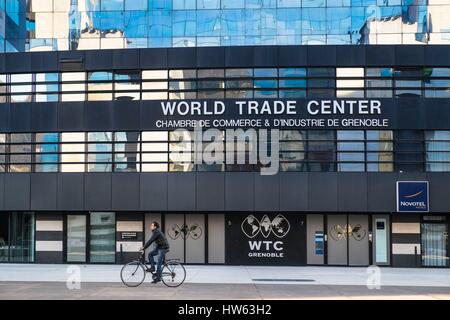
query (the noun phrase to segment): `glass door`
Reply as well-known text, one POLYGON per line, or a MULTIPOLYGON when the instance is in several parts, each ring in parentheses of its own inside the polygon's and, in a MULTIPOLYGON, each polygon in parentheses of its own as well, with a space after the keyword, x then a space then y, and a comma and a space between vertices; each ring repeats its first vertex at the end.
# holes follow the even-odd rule
POLYGON ((389 215, 372 215, 373 226, 372 224, 373 236, 372 246, 373 254, 373 264, 378 265, 390 265, 390 238, 389 240, 390 232, 390 228, 389 215))
POLYGON ((86 262, 86 254, 87 222, 87 215, 67 215, 67 249, 66 258, 67 262, 86 262))
POLYGON ((0 213, 0 262, 8 262, 9 260, 9 213, 0 213))
POLYGON ((446 222, 438 222, 424 221, 422 224, 422 236, 421 234, 422 242, 422 265, 427 266, 442 267, 449 266, 448 247, 448 226, 446 222))
POLYGON ((90 212, 90 263, 115 263, 116 241, 115 212, 90 212))
POLYGON ((9 233, 10 262, 34 262, 34 250, 35 228, 35 217, 34 213, 28 212, 12 212, 10 216, 9 233))

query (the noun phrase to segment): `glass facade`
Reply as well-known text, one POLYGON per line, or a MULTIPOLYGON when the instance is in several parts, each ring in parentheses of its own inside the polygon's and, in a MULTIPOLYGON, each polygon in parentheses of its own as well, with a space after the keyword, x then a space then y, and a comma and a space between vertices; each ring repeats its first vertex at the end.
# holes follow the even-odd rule
MULTIPOLYGON (((220 141, 223 161, 219 163, 196 162, 196 148, 192 131, 123 131, 121 132, 73 132, 22 134, 0 134, 0 147, 1 171, 6 172, 169 172, 204 171, 258 171, 261 165, 250 163, 249 159, 263 147, 269 150, 269 146, 264 146, 259 142, 258 133, 254 136, 244 131, 236 135, 235 130, 230 137, 226 131, 218 131, 223 136, 220 141), (231 154, 236 158, 233 165, 227 158, 231 154), (238 164, 238 159, 245 159, 244 163, 238 164)), ((280 130, 279 146, 280 171, 300 171, 409 172, 450 172, 450 131, 434 130, 280 130)), ((208 136, 203 134, 203 148, 207 148, 208 136)))
POLYGON ((31 212, 0 212, 0 262, 34 262, 35 258, 35 214, 31 212))
POLYGON ((450 98, 450 67, 402 67, 360 67, 336 67, 242 68, 141 70, 80 72, 9 74, 0 74, 0 79, 5 79, 0 85, 0 103, 64 101, 157 100, 198 99, 215 99, 282 98, 288 99, 303 98, 398 98, 407 97, 450 98))
POLYGON ((0 52, 127 48, 261 45, 333 44, 450 44, 450 3, 446 0, 0 0, 0 52))

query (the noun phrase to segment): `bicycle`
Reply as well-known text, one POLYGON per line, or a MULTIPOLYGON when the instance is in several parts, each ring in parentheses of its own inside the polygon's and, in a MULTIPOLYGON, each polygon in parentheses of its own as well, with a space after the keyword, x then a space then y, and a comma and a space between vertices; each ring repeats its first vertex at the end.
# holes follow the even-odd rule
MULTIPOLYGON (((123 283, 129 287, 136 287, 144 282, 147 272, 152 273, 152 277, 154 280, 156 276, 155 271, 150 271, 145 260, 145 255, 142 251, 139 258, 126 264, 122 267, 120 275, 123 283)), ((186 276, 186 271, 183 265, 179 261, 179 259, 170 259, 164 261, 162 268, 161 281, 168 287, 177 287, 184 283, 186 276)))

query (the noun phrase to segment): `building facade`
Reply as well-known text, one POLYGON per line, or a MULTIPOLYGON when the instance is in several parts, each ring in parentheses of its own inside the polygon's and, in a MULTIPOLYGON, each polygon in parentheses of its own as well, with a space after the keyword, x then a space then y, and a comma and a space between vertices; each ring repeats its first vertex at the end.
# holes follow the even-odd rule
POLYGON ((123 263, 134 258, 149 234, 149 223, 159 221, 172 246, 168 255, 193 264, 393 266, 398 267, 449 267, 449 248, 450 120, 450 47, 448 43, 450 4, 445 0, 312 1, 8 1, 0 2, 5 53, 0 54, 0 262, 49 263, 123 263), (214 163, 203 158, 213 140, 216 144, 214 163))

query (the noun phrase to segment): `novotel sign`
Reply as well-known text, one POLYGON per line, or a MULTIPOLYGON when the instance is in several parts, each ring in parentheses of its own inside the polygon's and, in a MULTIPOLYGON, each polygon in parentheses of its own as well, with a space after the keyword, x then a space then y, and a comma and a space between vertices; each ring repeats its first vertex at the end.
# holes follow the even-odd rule
POLYGON ((429 186, 428 181, 397 181, 397 212, 429 212, 429 186))

